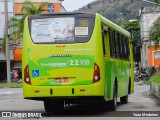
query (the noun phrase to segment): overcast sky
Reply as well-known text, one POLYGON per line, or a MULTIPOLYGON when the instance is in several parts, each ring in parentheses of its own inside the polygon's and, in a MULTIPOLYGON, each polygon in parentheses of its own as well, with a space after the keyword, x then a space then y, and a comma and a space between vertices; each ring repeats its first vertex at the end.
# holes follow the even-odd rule
POLYGON ((62 4, 67 11, 72 11, 77 10, 82 7, 95 0, 64 0, 62 3, 62 4))

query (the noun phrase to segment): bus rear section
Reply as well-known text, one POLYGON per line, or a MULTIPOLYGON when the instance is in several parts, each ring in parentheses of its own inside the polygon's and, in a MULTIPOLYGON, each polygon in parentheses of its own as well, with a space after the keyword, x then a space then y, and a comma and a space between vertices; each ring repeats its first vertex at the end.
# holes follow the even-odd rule
POLYGON ((23 70, 23 90, 24 98, 29 99, 39 100, 43 100, 45 107, 46 111, 52 111, 55 107, 57 111, 58 109, 62 109, 64 105, 64 100, 66 104, 79 102, 87 100, 94 100, 91 98, 101 98, 104 94, 104 83, 101 79, 102 74, 100 71, 99 63, 96 62, 96 44, 95 39, 97 39, 98 34, 93 35, 95 30, 95 24, 96 18, 94 14, 73 14, 69 15, 65 14, 55 14, 53 15, 41 15, 29 16, 25 21, 23 41, 23 64, 22 62, 23 70))

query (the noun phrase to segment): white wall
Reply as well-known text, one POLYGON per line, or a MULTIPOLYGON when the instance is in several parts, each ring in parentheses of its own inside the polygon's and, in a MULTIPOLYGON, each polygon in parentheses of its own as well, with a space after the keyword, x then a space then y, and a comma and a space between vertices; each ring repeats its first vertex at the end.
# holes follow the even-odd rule
POLYGON ((151 12, 153 13, 142 14, 140 23, 141 25, 141 39, 144 40, 149 40, 149 30, 150 32, 152 25, 153 27, 153 23, 158 19, 156 18, 160 17, 160 11, 159 13, 155 12, 151 12))
POLYGON ((152 27, 154 23, 157 19, 159 16, 160 18, 160 12, 151 12, 149 13, 143 13, 141 16, 140 24, 141 28, 141 38, 142 42, 141 57, 141 63, 143 67, 146 66, 147 66, 148 58, 148 49, 147 49, 149 45, 149 34, 152 27))

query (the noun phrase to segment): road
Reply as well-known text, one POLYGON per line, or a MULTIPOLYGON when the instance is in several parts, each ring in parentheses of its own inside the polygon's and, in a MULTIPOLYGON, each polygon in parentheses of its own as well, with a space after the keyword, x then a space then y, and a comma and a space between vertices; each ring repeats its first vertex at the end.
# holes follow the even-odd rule
MULTIPOLYGON (((67 120, 76 117, 76 120, 81 119, 80 117, 83 116, 83 119, 91 119, 93 116, 93 119, 97 120, 97 117, 101 119, 107 119, 111 118, 107 116, 111 116, 113 120, 115 119, 116 120, 116 116, 114 116, 112 115, 116 112, 102 111, 97 111, 97 106, 95 109, 92 104, 92 106, 78 106, 66 107, 65 111, 61 113, 45 113, 44 109, 43 102, 39 101, 27 100, 23 99, 23 93, 21 88, 1 88, 0 91, 0 111, 18 111, 22 112, 34 111, 38 111, 42 113, 42 118, 38 118, 40 119, 44 119, 49 120, 54 118, 59 119, 63 119, 67 120)), ((130 95, 129 98, 129 103, 124 105, 123 103, 123 105, 119 103, 116 111, 117 114, 128 114, 127 111, 137 111, 160 111, 160 106, 156 99, 149 95, 148 90, 149 92, 149 85, 142 85, 141 82, 137 82, 139 83, 135 83, 135 90, 134 94, 130 95), (121 111, 123 112, 118 112, 121 111)), ((147 117, 142 117, 146 119, 151 120, 151 117, 145 118, 147 117)), ((130 118, 131 120, 136 118, 137 120, 137 117, 132 117, 134 118, 130 118)), ((154 120, 158 117, 152 117, 153 120, 154 120)), ((128 116, 124 118, 127 120, 128 116)))

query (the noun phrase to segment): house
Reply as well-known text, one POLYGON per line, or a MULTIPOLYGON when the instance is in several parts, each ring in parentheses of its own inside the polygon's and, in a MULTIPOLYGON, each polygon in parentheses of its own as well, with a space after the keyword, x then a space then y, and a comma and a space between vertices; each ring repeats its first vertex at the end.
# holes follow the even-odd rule
POLYGON ((150 31, 152 27, 154 22, 160 17, 160 11, 159 7, 151 6, 150 7, 146 7, 141 10, 140 22, 141 32, 141 39, 142 43, 141 54, 141 61, 142 67, 149 66, 153 66, 158 67, 160 63, 160 53, 157 51, 160 51, 160 45, 155 51, 155 45, 154 43, 150 41, 149 37, 150 31))

